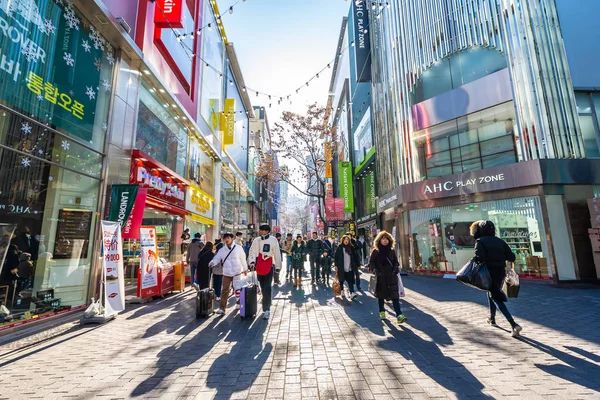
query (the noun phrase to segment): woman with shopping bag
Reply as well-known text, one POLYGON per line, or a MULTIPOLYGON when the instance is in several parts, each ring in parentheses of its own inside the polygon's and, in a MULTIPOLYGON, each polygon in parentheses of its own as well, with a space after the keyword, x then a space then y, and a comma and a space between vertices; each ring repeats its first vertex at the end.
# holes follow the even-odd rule
POLYGON ((385 300, 391 300, 396 314, 398 324, 405 323, 407 319, 402 312, 399 300, 402 292, 402 298, 404 290, 401 282, 398 258, 394 249, 394 239, 387 231, 381 231, 374 240, 373 249, 370 257, 369 268, 376 278, 374 295, 378 300, 381 321, 386 319, 385 300))
POLYGON ((516 258, 511 249, 505 241, 497 237, 495 226, 492 221, 487 221, 481 220, 473 223, 470 228, 471 235, 476 239, 475 252, 475 260, 480 263, 485 263, 491 276, 491 284, 489 292, 487 292, 490 312, 490 316, 487 321, 491 326, 496 326, 496 322, 495 318, 497 309, 500 310, 512 327, 512 337, 516 338, 520 336, 522 329, 514 320, 505 303, 508 299, 502 290, 503 283, 506 277, 506 262, 514 262, 516 258))

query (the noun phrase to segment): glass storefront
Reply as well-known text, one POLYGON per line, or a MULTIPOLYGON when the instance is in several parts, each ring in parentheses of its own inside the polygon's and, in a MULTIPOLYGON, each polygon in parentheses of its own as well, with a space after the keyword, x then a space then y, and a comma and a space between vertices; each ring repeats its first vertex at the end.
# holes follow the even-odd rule
POLYGON ((108 109, 111 97, 114 50, 72 4, 54 1, 46 1, 34 8, 0 6, 0 23, 11 28, 0 35, 0 54, 3 60, 0 66, 0 262, 0 302, 8 308, 10 315, 0 316, 0 330, 19 324, 40 320, 49 316, 85 307, 89 299, 90 278, 95 261, 93 239, 96 227, 101 173, 103 168, 103 151, 108 124, 108 109), (38 21, 50 21, 50 25, 38 21))
POLYGON ((457 271, 472 258, 475 241, 469 232, 470 225, 477 220, 491 220, 496 226, 496 234, 507 242, 516 255, 515 270, 522 275, 537 277, 551 277, 551 272, 548 266, 548 250, 539 197, 527 197, 478 203, 429 208, 409 211, 413 242, 412 255, 412 264, 416 270, 457 271))

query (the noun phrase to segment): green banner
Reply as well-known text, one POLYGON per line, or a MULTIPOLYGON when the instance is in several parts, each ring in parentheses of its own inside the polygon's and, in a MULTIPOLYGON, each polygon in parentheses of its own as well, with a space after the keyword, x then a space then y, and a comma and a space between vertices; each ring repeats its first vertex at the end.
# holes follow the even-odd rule
POLYGON ((375 175, 374 171, 373 171, 366 175, 365 179, 366 207, 365 206, 366 211, 365 215, 369 215, 377 212, 376 191, 376 186, 375 175))
POLYGON ((110 207, 108 219, 110 221, 118 222, 123 230, 132 211, 136 198, 139 186, 137 185, 123 184, 125 185, 113 185, 112 189, 110 207))
POLYGON ((106 123, 104 111, 109 101, 112 87, 112 66, 115 61, 113 49, 98 32, 79 13, 70 2, 59 0, 0 0, 0 99, 24 113, 30 115, 77 136, 86 141, 91 141, 95 124, 97 129, 106 123))
POLYGON ((346 213, 350 213, 354 212, 354 195, 353 190, 352 169, 352 165, 350 161, 339 162, 339 170, 340 178, 339 176, 340 188, 340 197, 344 199, 344 210, 346 213))

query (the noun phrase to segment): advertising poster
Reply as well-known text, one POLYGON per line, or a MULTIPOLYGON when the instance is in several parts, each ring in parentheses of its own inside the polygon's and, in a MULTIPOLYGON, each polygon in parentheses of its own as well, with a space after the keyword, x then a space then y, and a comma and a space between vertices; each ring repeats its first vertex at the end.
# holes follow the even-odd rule
POLYGON ((141 297, 146 297, 158 294, 158 272, 159 260, 157 248, 156 233, 156 228, 152 226, 141 226, 140 231, 141 269, 139 290, 141 290, 141 297))
POLYGON ((148 189, 144 188, 139 188, 137 193, 133 207, 125 225, 122 232, 122 239, 139 239, 139 229, 141 225, 144 213, 148 189))
POLYGON ((121 227, 119 222, 107 221, 102 221, 103 255, 103 267, 105 279, 105 316, 110 316, 122 311, 125 309, 124 271, 123 260, 123 250, 121 232, 121 227))
POLYGON ((108 221, 118 221, 122 229, 124 228, 131 214, 136 198, 139 186, 137 185, 126 184, 122 185, 117 184, 112 186, 110 206, 108 221))

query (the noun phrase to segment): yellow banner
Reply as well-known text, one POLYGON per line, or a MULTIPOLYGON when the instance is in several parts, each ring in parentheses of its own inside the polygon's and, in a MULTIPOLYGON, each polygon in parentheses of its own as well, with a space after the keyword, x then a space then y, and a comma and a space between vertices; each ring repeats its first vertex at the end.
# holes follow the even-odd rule
POLYGON ((333 157, 333 147, 332 142, 325 142, 324 145, 324 150, 325 160, 329 162, 330 161, 332 161, 333 157))
POLYGON ((328 178, 332 178, 332 166, 331 162, 327 161, 325 167, 325 177, 328 178))
POLYGON ((223 138, 222 142, 223 146, 231 145, 234 143, 235 135, 235 99, 231 99, 227 98, 229 99, 225 99, 224 110, 221 120, 221 128, 223 132, 223 138))

